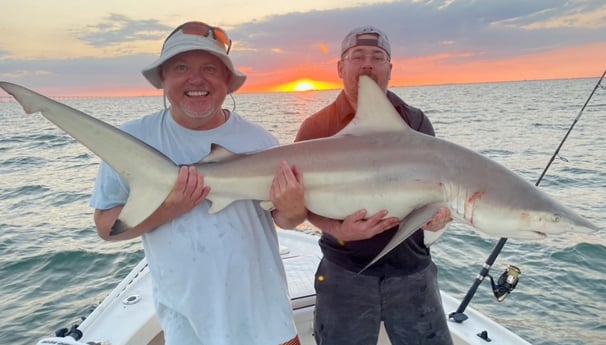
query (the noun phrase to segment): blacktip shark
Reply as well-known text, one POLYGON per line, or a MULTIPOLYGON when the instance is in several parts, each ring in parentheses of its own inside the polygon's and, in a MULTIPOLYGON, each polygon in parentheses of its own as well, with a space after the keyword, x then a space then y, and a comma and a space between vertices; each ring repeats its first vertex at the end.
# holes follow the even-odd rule
MULTIPOLYGON (((490 236, 525 239, 537 239, 566 232, 588 233, 597 230, 596 226, 502 165, 471 150, 450 142, 414 131, 404 122, 388 100, 384 92, 368 76, 360 76, 358 108, 354 119, 335 136, 284 145, 245 154, 234 154, 215 144, 210 154, 195 166, 205 175, 205 183, 212 187, 207 199, 212 203, 209 213, 219 212, 234 201, 244 199, 259 200, 266 209, 271 207, 269 192, 272 180, 282 158, 298 166, 304 175, 306 208, 317 214, 334 219, 341 219, 364 207, 371 215, 383 209, 402 220, 398 232, 373 263, 408 237, 434 216, 440 207, 450 208, 452 218, 490 236)), ((38 112, 87 147, 117 171, 129 183, 130 195, 112 231, 114 235, 128 230, 141 222, 157 209, 170 193, 178 175, 178 166, 159 151, 121 130, 84 113, 15 84, 0 81, 0 86, 15 98, 28 114, 38 112)))

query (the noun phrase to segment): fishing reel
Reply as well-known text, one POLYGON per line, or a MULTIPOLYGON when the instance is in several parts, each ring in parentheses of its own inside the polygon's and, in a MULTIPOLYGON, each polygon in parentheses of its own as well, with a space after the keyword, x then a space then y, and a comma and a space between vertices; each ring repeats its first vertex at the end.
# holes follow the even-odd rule
POLYGON ((488 275, 490 279, 493 291, 494 294, 498 302, 502 302, 514 289, 518 283, 521 270, 515 266, 509 264, 505 270, 498 279, 496 283, 491 275, 488 275))

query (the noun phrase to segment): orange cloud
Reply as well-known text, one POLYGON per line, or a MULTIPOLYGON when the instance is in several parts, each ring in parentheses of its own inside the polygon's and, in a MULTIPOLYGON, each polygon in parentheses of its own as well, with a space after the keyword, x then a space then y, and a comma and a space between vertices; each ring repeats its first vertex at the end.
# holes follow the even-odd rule
POLYGON ((398 60, 393 61, 393 66, 391 86, 399 86, 459 83, 554 79, 559 79, 589 77, 598 77, 604 71, 606 58, 606 43, 602 43, 556 49, 546 52, 502 59, 474 59, 468 54, 444 54, 420 57, 412 59, 398 60))
MULTIPOLYGON (((606 58, 606 43, 554 49, 548 52, 532 54, 510 58, 494 59, 487 59, 468 52, 457 52, 438 54, 407 59, 394 58, 391 82, 391 87, 402 86, 491 82, 525 80, 558 79, 590 77, 598 77, 604 71, 606 58)), ((292 61, 293 67, 289 69, 276 70, 271 73, 261 74, 247 71, 248 80, 239 92, 261 92, 292 91, 296 86, 295 81, 306 78, 313 81, 326 83, 330 86, 321 86, 317 89, 332 88, 341 88, 341 81, 336 73, 336 58, 328 61, 311 63, 307 60, 303 62, 292 61)))
POLYGON ((327 54, 328 54, 330 50, 328 46, 329 45, 323 44, 325 43, 321 43, 320 42, 319 47, 322 52, 322 53, 327 54))
MULTIPOLYGON (((599 77, 606 67, 606 43, 599 43, 555 49, 548 52, 532 54, 510 58, 485 59, 467 52, 456 52, 417 57, 409 59, 392 59, 393 67, 390 87, 405 86, 529 80, 577 78, 588 77, 599 77)), ((312 60, 307 56, 301 57, 301 61, 291 60, 292 67, 260 72, 250 67, 239 65, 239 69, 247 75, 248 79, 238 93, 282 92, 309 89, 319 90, 328 89, 341 89, 342 82, 338 77, 336 69, 336 57, 323 61, 317 58, 312 60)), ((163 93, 150 87, 120 88, 115 85, 96 85, 89 88, 78 87, 77 91, 57 88, 45 90, 40 90, 52 95, 115 97, 144 96, 159 96, 163 93)), ((328 49, 325 45, 319 44, 320 49, 328 49)))

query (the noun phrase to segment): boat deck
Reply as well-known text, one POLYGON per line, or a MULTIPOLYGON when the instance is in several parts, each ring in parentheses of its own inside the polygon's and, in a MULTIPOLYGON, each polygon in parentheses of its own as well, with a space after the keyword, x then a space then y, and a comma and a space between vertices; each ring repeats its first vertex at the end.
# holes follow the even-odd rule
MULTIPOLYGON (((151 279, 145 257, 82 323, 78 328, 83 334, 82 338, 70 344, 85 344, 89 342, 117 345, 160 345, 164 343, 160 326, 155 314, 152 296, 151 279)), ((321 257, 321 252, 317 244, 318 236, 300 231, 279 230, 280 250, 286 272, 293 309, 295 322, 302 345, 315 345, 312 334, 313 314, 315 302, 314 275, 321 257)), ((460 324, 449 320, 449 326, 455 345, 531 345, 512 332, 471 308, 467 308, 465 312, 469 319, 460 324), (485 331, 491 341, 486 341, 477 335, 485 331)), ((442 297, 445 311, 455 311, 458 306, 458 301, 442 291, 442 297)), ((378 345, 386 345, 390 344, 383 328, 379 337, 378 345)), ((39 341, 38 345, 56 344, 62 338, 49 338, 39 341)))

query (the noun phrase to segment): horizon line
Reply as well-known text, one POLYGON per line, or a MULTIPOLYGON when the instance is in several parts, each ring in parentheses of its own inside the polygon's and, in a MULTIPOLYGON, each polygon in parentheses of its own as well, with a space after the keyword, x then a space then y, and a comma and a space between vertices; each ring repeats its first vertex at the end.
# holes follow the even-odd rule
MULTIPOLYGON (((585 76, 581 77, 555 78, 533 79, 507 80, 484 81, 468 82, 458 82, 436 83, 421 84, 391 85, 387 89, 400 88, 424 87, 441 86, 463 85, 484 84, 510 83, 523 82, 549 81, 564 80, 589 79, 595 78, 599 78, 599 76, 594 77, 585 76)), ((54 100, 88 99, 107 98, 130 98, 153 97, 162 97, 162 94, 143 94, 141 95, 115 95, 111 96, 105 95, 44 95, 44 96, 54 100)), ((234 94, 263 94, 286 93, 304 93, 330 91, 337 91, 342 90, 342 87, 338 88, 314 89, 300 91, 296 90, 290 91, 259 91, 237 92, 234 94)), ((0 103, 5 103, 16 102, 13 96, 8 94, 6 95, 0 95, 0 103)))

